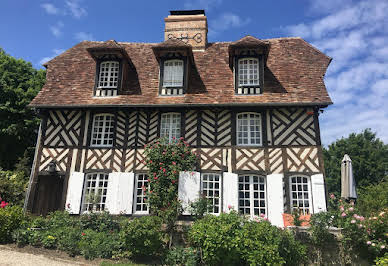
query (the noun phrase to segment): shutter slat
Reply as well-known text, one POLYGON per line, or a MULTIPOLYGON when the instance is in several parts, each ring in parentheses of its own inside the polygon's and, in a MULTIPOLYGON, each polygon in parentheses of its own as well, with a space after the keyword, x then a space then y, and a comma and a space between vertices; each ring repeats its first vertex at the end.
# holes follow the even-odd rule
POLYGON ((200 173, 198 172, 180 172, 179 178, 178 193, 178 198, 182 203, 183 211, 182 215, 190 215, 190 213, 189 209, 190 203, 195 201, 199 198, 200 190, 200 173))
POLYGON ((80 214, 81 205, 81 201, 83 189, 84 181, 84 173, 78 172, 72 172, 69 178, 68 185, 65 208, 68 210, 70 214, 80 214))
POLYGON ((271 223, 276 226, 283 227, 284 225, 283 219, 284 207, 283 183, 283 174, 273 174, 267 176, 266 181, 267 179, 267 194, 268 204, 267 202, 268 210, 268 214, 267 216, 271 223))
POLYGON ((105 209, 111 214, 118 214, 118 210, 119 204, 118 200, 119 188, 119 183, 120 173, 116 172, 109 174, 107 192, 106 198, 105 209))
POLYGON ((222 192, 223 198, 223 211, 227 213, 231 210, 239 211, 238 210, 238 175, 236 174, 224 172, 223 175, 223 194, 222 192), (228 206, 232 207, 231 208, 230 210, 228 206))
POLYGON ((311 176, 312 193, 313 205, 313 209, 314 213, 318 213, 321 212, 326 211, 326 205, 325 188, 324 183, 323 174, 317 174, 311 176))

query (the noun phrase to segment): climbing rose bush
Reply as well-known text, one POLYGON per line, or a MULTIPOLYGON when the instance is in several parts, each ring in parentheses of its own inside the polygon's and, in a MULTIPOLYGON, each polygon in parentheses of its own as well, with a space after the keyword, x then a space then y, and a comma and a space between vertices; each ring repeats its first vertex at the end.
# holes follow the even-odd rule
POLYGON ((197 161, 197 157, 195 153, 191 151, 190 147, 182 138, 178 139, 173 138, 173 140, 170 144, 166 139, 162 138, 145 146, 145 153, 146 157, 145 162, 149 170, 149 190, 145 186, 143 189, 147 196, 151 212, 152 213, 163 218, 166 223, 171 225, 176 219, 179 214, 180 205, 178 201, 178 193, 179 171, 193 171, 197 161))

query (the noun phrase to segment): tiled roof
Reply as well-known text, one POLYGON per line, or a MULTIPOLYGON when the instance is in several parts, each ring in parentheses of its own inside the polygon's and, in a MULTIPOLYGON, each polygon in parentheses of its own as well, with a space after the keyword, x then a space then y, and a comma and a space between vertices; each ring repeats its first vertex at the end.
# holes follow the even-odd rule
MULTIPOLYGON (((162 44, 140 43, 118 43, 119 46, 124 48, 132 63, 132 67, 125 75, 122 88, 117 97, 93 97, 93 91, 95 83, 96 63, 86 49, 101 46, 102 42, 83 41, 47 63, 47 80, 45 85, 29 106, 36 107, 109 106, 192 105, 319 105, 324 106, 332 103, 326 90, 323 79, 331 59, 300 38, 279 38, 277 39, 259 40, 270 44, 270 49, 264 74, 264 86, 262 95, 247 96, 235 95, 233 71, 229 66, 229 47, 232 42, 209 43, 205 51, 193 51, 194 65, 191 66, 187 92, 184 96, 159 96, 159 65, 152 48, 162 44)), ((239 41, 253 41, 249 36, 239 41)), ((168 44, 175 42, 167 41, 168 44)))

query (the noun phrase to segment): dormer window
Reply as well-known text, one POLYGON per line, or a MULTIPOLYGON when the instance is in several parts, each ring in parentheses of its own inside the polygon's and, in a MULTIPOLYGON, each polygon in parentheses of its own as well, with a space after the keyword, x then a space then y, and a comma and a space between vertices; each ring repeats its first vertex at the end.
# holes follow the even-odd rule
POLYGON ((188 87, 188 78, 190 69, 193 64, 194 60, 192 53, 191 46, 183 41, 175 39, 168 39, 152 48, 155 55, 160 65, 159 94, 162 96, 175 96, 184 95, 188 87))
POLYGON ((119 62, 115 61, 108 61, 100 63, 100 68, 98 82, 98 89, 107 88, 113 88, 117 89, 118 85, 119 71, 119 62))
POLYGON ((117 96, 121 92, 122 80, 123 73, 128 73, 133 65, 127 53, 123 47, 114 40, 110 40, 93 47, 87 48, 87 50, 92 57, 96 62, 96 73, 94 91, 94 96, 99 97, 108 97, 117 96))
POLYGON ((163 84, 163 88, 176 87, 183 87, 184 64, 183 60, 168 60, 164 61, 163 84))
POLYGON ((269 50, 269 43, 251 36, 247 36, 229 45, 229 64, 235 75, 235 91, 236 95, 257 95, 263 93, 264 81, 264 71, 269 50))

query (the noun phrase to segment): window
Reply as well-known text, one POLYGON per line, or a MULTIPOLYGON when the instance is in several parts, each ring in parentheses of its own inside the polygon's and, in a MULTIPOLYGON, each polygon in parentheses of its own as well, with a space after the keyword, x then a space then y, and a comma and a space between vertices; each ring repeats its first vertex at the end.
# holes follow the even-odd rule
POLYGON ((117 88, 118 86, 119 70, 119 62, 115 61, 107 61, 100 63, 99 77, 98 80, 98 88, 117 88))
POLYGON ((145 174, 137 174, 136 177, 136 181, 135 202, 135 206, 134 206, 136 215, 137 214, 148 214, 148 204, 146 201, 147 198, 145 193, 148 189, 149 187, 148 180, 148 176, 145 174))
POLYGON ((82 212, 93 211, 103 211, 105 208, 106 197, 108 184, 108 174, 104 173, 90 173, 86 175, 82 203, 82 212))
POLYGON ((253 216, 258 216, 261 214, 266 215, 266 189, 265 178, 261 176, 253 175, 240 175, 238 184, 239 188, 239 211, 241 214, 253 216))
POLYGON ((290 196, 292 212, 294 210, 298 210, 299 208, 300 213, 304 215, 309 214, 311 213, 310 208, 311 204, 310 189, 310 185, 309 178, 305 176, 291 176, 290 179, 290 196))
POLYGON ((165 137, 167 138, 169 142, 171 142, 175 139, 179 138, 180 136, 181 118, 179 113, 166 113, 161 115, 161 126, 160 137, 165 137))
POLYGON ((182 87, 183 85, 183 79, 184 67, 183 60, 168 60, 164 62, 163 81, 163 87, 182 87))
POLYGON ((221 198, 221 174, 207 173, 206 174, 202 174, 201 191, 205 196, 208 200, 209 199, 212 205, 212 209, 209 213, 215 214, 219 214, 220 213, 221 205, 220 206, 221 198))
POLYGON ((262 145, 261 122, 261 115, 256 113, 242 113, 237 115, 237 145, 255 145, 259 146, 262 145))
POLYGON ((114 124, 114 116, 110 114, 100 114, 94 116, 93 126, 91 140, 91 144, 92 146, 101 147, 106 147, 113 146, 114 124))
POLYGON ((237 82, 237 91, 236 89, 237 94, 260 94, 260 75, 259 66, 260 66, 258 58, 242 58, 238 60, 238 64, 236 76, 237 82))

